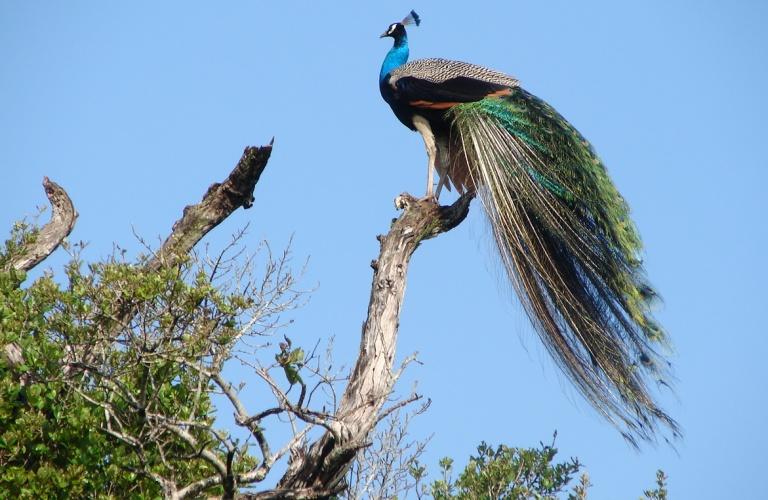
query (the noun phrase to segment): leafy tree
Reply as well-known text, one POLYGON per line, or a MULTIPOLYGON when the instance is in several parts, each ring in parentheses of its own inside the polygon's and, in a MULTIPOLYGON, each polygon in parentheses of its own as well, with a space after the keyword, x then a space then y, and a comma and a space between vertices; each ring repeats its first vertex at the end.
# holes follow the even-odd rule
MULTIPOLYGON (((564 497, 570 500, 585 500, 588 496, 588 490, 591 485, 589 477, 577 459, 572 458, 563 462, 555 462, 557 451, 553 443, 549 445, 541 444, 539 448, 514 448, 502 445, 496 447, 483 443, 477 447, 477 455, 471 456, 466 466, 457 478, 453 479, 453 459, 443 458, 439 464, 442 477, 432 482, 429 487, 422 485, 418 497, 424 497, 429 493, 436 500, 556 500, 564 497), (571 484, 578 472, 582 472, 577 483, 571 484)), ((657 473, 657 488, 645 491, 641 500, 667 500, 666 476, 660 469, 657 473)), ((411 468, 411 473, 418 484, 425 476, 426 469, 418 465, 411 468)))
MULTIPOLYGON (((558 494, 564 491, 574 475, 580 471, 581 464, 575 459, 560 463, 553 463, 558 450, 552 445, 542 445, 537 449, 512 448, 504 445, 494 447, 483 443, 477 447, 477 455, 470 457, 469 462, 456 480, 452 480, 453 460, 445 458, 439 462, 442 478, 433 482, 431 486, 431 492, 435 500, 502 499, 530 499, 553 500, 558 498, 558 494)), ((568 499, 577 499, 576 494, 571 494, 568 499)))
MULTIPOLYGON (((456 477, 453 458, 445 457, 439 461, 439 478, 430 480, 426 467, 419 461, 426 441, 409 441, 407 429, 413 414, 408 414, 403 417, 389 420, 375 437, 375 442, 360 454, 350 473, 349 488, 342 497, 350 499, 377 498, 410 498, 444 500, 586 500, 591 486, 590 479, 582 464, 575 457, 564 461, 556 461, 557 449, 553 441, 550 445, 541 444, 536 448, 515 448, 504 445, 494 446, 484 443, 478 446, 476 454, 471 456, 463 470, 456 477), (573 481, 578 474, 578 481, 573 481)), ((666 476, 660 469, 657 473, 657 487, 645 491, 641 500, 667 500, 666 476)))
MULTIPOLYGON (((138 265, 113 259, 85 266, 76 253, 66 268, 63 286, 49 272, 22 289, 23 272, 10 271, 0 274, 0 345, 11 346, 23 355, 23 362, 11 367, 5 362, 0 370, 0 489, 15 496, 72 497, 125 495, 152 498, 169 492, 168 477, 176 484, 191 485, 205 477, 216 477, 218 465, 227 464, 231 474, 245 475, 259 464, 248 443, 243 443, 215 425, 215 411, 211 401, 213 392, 233 389, 220 375, 227 359, 255 359, 256 351, 232 353, 235 346, 248 338, 258 338, 276 327, 278 314, 294 306, 300 294, 290 290, 294 281, 281 262, 267 261, 266 278, 255 284, 228 261, 225 252, 212 261, 193 256, 173 266, 149 271, 140 258, 138 265), (118 304, 135 304, 130 321, 122 323, 118 304), (251 288, 245 294, 238 287, 251 288)), ((20 225, 0 256, 6 262, 21 242, 35 240, 35 230, 20 225)), ((213 481, 207 492, 221 495, 223 481, 213 481)))

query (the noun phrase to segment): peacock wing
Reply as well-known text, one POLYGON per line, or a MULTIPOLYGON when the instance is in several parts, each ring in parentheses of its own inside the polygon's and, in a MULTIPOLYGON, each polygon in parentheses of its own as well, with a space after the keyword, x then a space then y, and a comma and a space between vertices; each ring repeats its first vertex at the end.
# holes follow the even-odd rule
POLYGON ((487 97, 509 95, 512 88, 519 84, 515 78, 493 70, 469 63, 440 59, 421 59, 406 64, 393 71, 388 79, 399 101, 406 102, 411 106, 419 108, 447 109, 458 103, 473 102, 487 97))

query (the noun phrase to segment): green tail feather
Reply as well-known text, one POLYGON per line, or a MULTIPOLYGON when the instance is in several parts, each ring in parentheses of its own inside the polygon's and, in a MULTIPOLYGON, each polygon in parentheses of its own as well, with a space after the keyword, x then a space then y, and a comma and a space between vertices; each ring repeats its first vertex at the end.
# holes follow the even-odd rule
POLYGON ((634 445, 638 438, 652 440, 660 424, 678 435, 677 424, 656 405, 648 389, 649 381, 664 381, 668 365, 655 349, 666 337, 650 315, 650 305, 657 295, 645 280, 640 258, 641 241, 629 214, 628 206, 611 181, 604 166, 586 139, 548 104, 517 87, 510 96, 457 105, 448 112, 462 149, 451 153, 465 156, 472 178, 489 217, 503 263, 538 334, 569 377, 601 413, 618 426, 634 445))

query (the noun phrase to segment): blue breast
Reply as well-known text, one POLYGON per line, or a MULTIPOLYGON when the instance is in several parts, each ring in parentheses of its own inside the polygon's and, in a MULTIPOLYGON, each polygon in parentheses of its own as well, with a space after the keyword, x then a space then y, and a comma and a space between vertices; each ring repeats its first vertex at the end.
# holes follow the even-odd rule
POLYGON ((408 128, 415 130, 412 122, 413 110, 405 103, 400 103, 395 92, 387 81, 389 74, 395 69, 408 62, 409 52, 407 37, 404 36, 397 40, 384 59, 380 70, 379 81, 380 91, 383 98, 390 106, 398 119, 408 128))
POLYGON ((382 83, 389 73, 398 67, 404 64, 408 61, 409 54, 409 50, 407 41, 407 37, 402 37, 401 39, 397 40, 386 56, 382 64, 379 78, 382 83))

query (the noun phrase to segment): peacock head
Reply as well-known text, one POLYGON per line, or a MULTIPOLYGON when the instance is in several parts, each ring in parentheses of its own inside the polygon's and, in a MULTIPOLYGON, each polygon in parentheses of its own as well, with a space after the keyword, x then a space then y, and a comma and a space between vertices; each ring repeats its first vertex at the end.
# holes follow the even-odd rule
POLYGON ((421 21, 420 18, 416 12, 412 10, 401 22, 391 24, 385 32, 380 35, 380 38, 391 37, 397 42, 405 38, 406 34, 405 26, 412 24, 419 26, 421 21))

